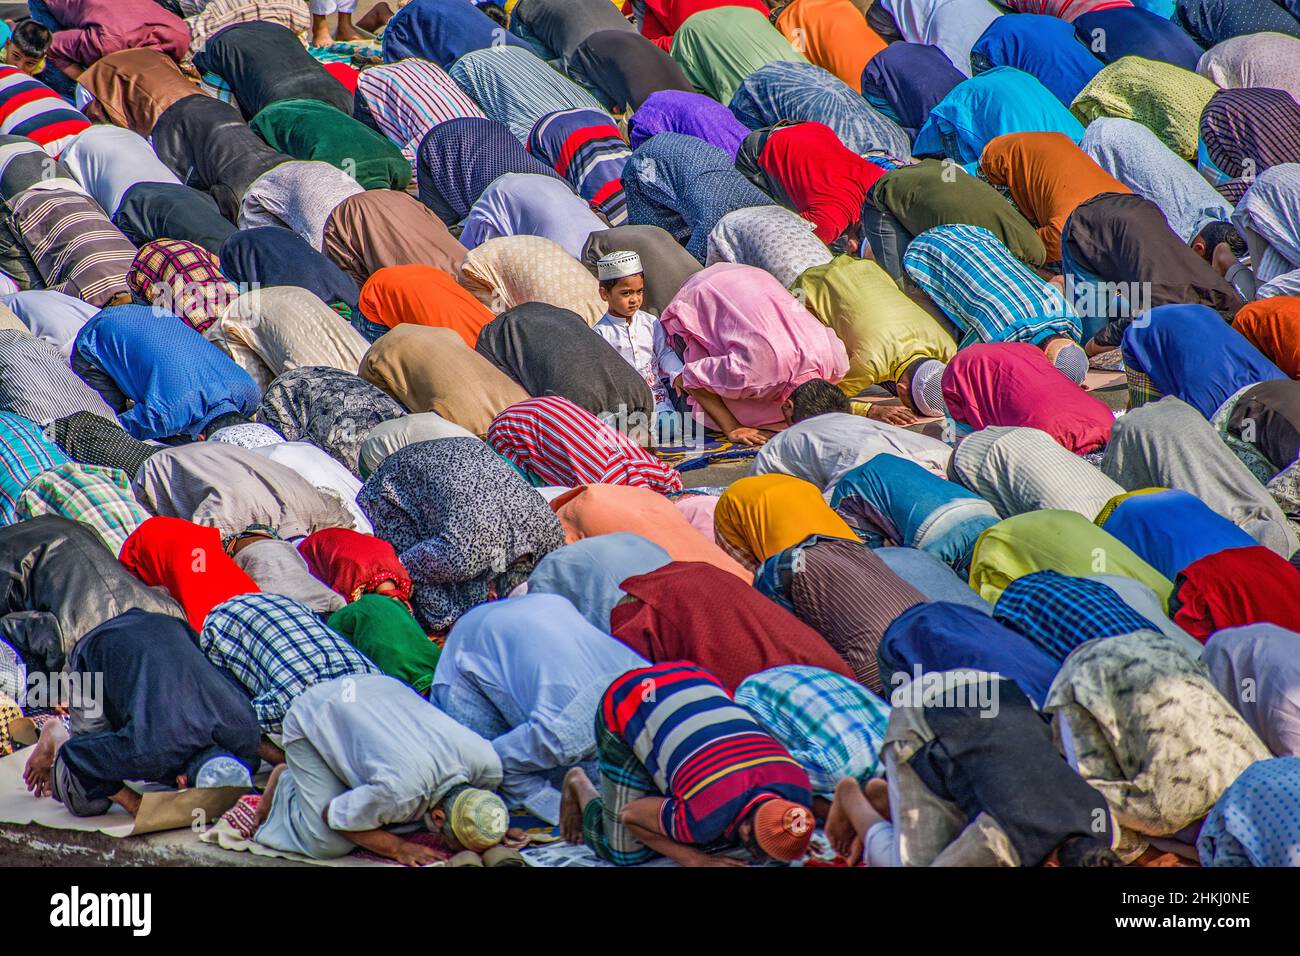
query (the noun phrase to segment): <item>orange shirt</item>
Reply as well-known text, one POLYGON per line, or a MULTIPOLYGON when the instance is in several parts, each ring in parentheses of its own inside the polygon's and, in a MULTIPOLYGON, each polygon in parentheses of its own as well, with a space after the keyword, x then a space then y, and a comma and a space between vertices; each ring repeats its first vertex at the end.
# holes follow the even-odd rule
POLYGON ((1128 187, 1103 170, 1066 135, 1058 132, 1028 132, 1002 135, 993 139, 984 147, 979 166, 990 184, 1008 187, 1019 210, 1035 227, 1046 248, 1048 262, 1060 261, 1061 255, 1061 234, 1067 219, 1078 205, 1102 193, 1130 193, 1128 187))
POLYGON ((359 301, 360 312, 370 321, 393 328, 402 323, 445 328, 455 331, 471 349, 475 348, 481 328, 494 318, 492 313, 447 273, 431 265, 413 264, 381 268, 371 275, 362 288, 359 301))
POLYGON ((886 46, 885 42, 867 23, 863 15, 850 0, 795 0, 778 16, 776 27, 791 43, 795 50, 803 54, 809 61, 835 75, 856 91, 860 91, 862 74, 868 62, 886 46))
POLYGON ((1233 327, 1242 334, 1268 358, 1292 379, 1300 378, 1300 297, 1278 296, 1249 303, 1237 313, 1233 320, 1233 327))

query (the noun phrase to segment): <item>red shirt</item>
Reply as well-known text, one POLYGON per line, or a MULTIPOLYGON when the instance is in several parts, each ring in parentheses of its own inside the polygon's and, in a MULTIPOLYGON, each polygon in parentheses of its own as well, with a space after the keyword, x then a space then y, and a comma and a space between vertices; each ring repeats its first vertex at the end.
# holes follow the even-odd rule
POLYGON ((690 660, 714 675, 732 693, 746 677, 775 666, 796 664, 824 668, 856 681, 855 674, 821 634, 732 574, 708 564, 696 562, 674 562, 651 572, 623 580, 619 588, 638 600, 616 606, 611 613, 611 634, 652 662, 690 660))
POLYGON ((836 240, 851 226, 860 221, 862 206, 870 189, 886 171, 848 149, 830 128, 819 122, 806 122, 774 131, 768 138, 758 158, 759 166, 783 188, 800 215, 812 222, 818 237, 828 244, 836 240))
POLYGON ((670 47, 673 35, 690 16, 698 12, 726 6, 751 7, 769 18, 770 10, 761 0, 646 0, 644 18, 640 26, 642 34, 667 51, 670 47))

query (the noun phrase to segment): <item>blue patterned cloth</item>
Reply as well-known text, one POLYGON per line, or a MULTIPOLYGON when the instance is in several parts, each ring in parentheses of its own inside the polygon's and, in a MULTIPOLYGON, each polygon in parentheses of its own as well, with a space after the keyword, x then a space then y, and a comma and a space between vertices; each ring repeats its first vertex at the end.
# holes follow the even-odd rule
POLYGON ((909 137, 897 123, 885 116, 839 78, 812 63, 793 61, 777 61, 758 69, 745 78, 730 101, 730 109, 742 123, 753 130, 769 127, 780 121, 798 122, 818 121, 832 129, 847 148, 858 154, 879 151, 900 157, 909 157, 911 149, 909 137))
POLYGON ((1223 794, 1206 818, 1196 842, 1202 865, 1222 867, 1300 867, 1300 757, 1280 757, 1256 762, 1247 768, 1223 794))
POLYGON ((47 469, 69 462, 67 456, 55 445, 46 439, 41 429, 33 422, 7 411, 0 411, 0 519, 4 525, 12 524, 16 518, 16 501, 23 490, 34 477, 47 469))
POLYGON ((830 796, 839 780, 846 776, 865 781, 881 770, 880 753, 890 709, 886 702, 853 680, 820 668, 801 665, 773 666, 745 679, 735 691, 735 702, 748 710, 765 730, 783 745, 808 773, 814 794, 830 796))
POLYGON ((1102 582, 1063 575, 1051 569, 1027 574, 1013 582, 1003 591, 994 608, 994 618, 1022 635, 1058 662, 1063 662, 1074 648, 1088 641, 1146 630, 1160 631, 1156 625, 1136 612, 1112 589, 1102 582))
POLYGON ((666 131, 653 136, 635 150, 624 168, 623 181, 630 224, 659 226, 668 232, 701 262, 705 261, 708 236, 719 220, 728 213, 741 208, 775 205, 772 199, 743 177, 727 153, 695 137, 666 131))
POLYGON ((233 677, 249 694, 260 726, 266 732, 277 732, 294 698, 309 686, 343 676, 381 673, 379 669, 303 604, 278 594, 250 593, 231 598, 214 608, 208 615, 199 636, 199 647, 213 664, 233 677))
POLYGON ((501 176, 514 173, 540 175, 561 178, 555 170, 530 153, 504 123, 481 117, 461 117, 438 124, 422 139, 417 152, 419 200, 449 225, 462 221, 491 183, 501 176))
POLYGON ((958 347, 980 342, 1024 342, 1035 345, 1050 336, 1062 335, 1078 341, 1081 333, 1080 322, 1075 310, 1057 291, 1017 259, 992 232, 982 227, 961 224, 937 226, 920 234, 909 244, 903 259, 904 269, 914 282, 943 310, 950 320, 966 333, 958 347))

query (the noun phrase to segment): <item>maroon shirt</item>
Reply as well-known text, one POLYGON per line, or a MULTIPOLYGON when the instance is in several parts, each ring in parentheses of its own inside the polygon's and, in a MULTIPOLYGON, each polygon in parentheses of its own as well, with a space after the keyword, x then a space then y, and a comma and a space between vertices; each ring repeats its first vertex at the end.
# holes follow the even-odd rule
POLYGON ((651 662, 689 660, 715 675, 728 690, 733 691, 746 677, 772 667, 795 664, 821 667, 856 681, 854 672, 819 633, 730 573, 702 562, 673 562, 657 570, 626 579, 619 587, 637 600, 615 606, 611 614, 611 633, 651 662))

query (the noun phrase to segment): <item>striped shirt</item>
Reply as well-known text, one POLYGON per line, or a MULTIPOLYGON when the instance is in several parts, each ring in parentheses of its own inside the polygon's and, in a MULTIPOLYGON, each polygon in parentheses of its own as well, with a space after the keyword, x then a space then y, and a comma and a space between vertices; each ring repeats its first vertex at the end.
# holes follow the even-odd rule
POLYGON ((780 743, 767 734, 744 708, 736 705, 715 677, 688 662, 675 660, 631 671, 614 680, 600 704, 605 727, 625 742, 667 798, 660 809, 660 831, 678 843, 703 845, 734 837, 737 825, 762 803, 772 799, 786 799, 810 808, 811 796, 808 775, 780 743))
POLYGON ((76 136, 91 125, 88 119, 46 85, 15 67, 0 66, 0 134, 27 136, 56 158, 76 136))
POLYGON ((622 225, 627 221, 626 199, 621 179, 624 166, 632 153, 607 114, 583 109, 554 112, 540 119, 529 136, 528 149, 535 156, 555 169, 595 211, 603 215, 612 227, 622 225))
POLYGON ((8 412, 0 411, 0 523, 7 525, 15 522, 15 502, 28 483, 42 471, 69 461, 62 451, 46 439, 38 426, 29 420, 8 412))
POLYGON ((602 112, 599 103, 587 92, 550 67, 530 51, 513 46, 502 46, 472 51, 464 55, 451 66, 449 73, 456 83, 478 103, 488 117, 506 124, 520 142, 526 144, 531 130, 542 116, 556 111, 579 108, 602 112))
POLYGON ((418 59, 406 59, 398 62, 363 70, 358 80, 357 95, 363 99, 380 131, 399 148, 415 169, 419 144, 428 132, 441 123, 460 117, 484 117, 483 112, 442 68, 431 62, 418 59))
POLYGON ((1029 574, 1014 581, 1003 591, 994 608, 995 619, 1023 635, 1055 660, 1063 662, 1072 650, 1087 641, 1142 631, 1159 631, 1156 625, 1135 611, 1109 586, 1099 581, 1063 575, 1050 569, 1029 574))
POLYGON ((74 373, 57 348, 25 331, 16 329, 0 329, 0 408, 42 425, 84 410, 112 421, 116 419, 113 411, 96 392, 74 373))
POLYGON ((114 555, 119 555, 125 540, 150 516, 136 500, 131 488, 131 478, 124 472, 115 468, 67 462, 41 472, 30 481, 17 499, 16 516, 20 521, 48 514, 55 514, 84 523, 97 533, 114 555))
POLYGON ((830 796, 841 778, 848 776, 863 782, 881 769, 880 754, 890 710, 887 703, 855 681, 823 669, 801 665, 786 665, 770 668, 746 678, 736 689, 735 702, 746 708, 769 734, 782 743, 807 771, 815 794, 830 796))
POLYGON ((1064 335, 1077 341, 1081 334, 1079 318, 1071 305, 1051 286, 1018 260, 991 231, 970 224, 942 225, 923 232, 910 243, 903 258, 903 266, 908 275, 965 334, 959 348, 977 342, 1024 342, 1034 345, 1053 335, 1064 335))
POLYGON ((502 456, 546 485, 571 487, 596 483, 645 487, 664 494, 683 490, 681 475, 647 452, 621 432, 603 422, 589 411, 560 396, 545 396, 518 403, 498 414, 488 429, 488 443, 502 456))
POLYGON ((15 233, 20 235, 48 289, 64 293, 101 308, 116 296, 130 293, 126 278, 136 255, 136 247, 109 220, 95 201, 84 194, 61 189, 46 189, 33 187, 11 200, 15 233))
POLYGON ((236 596, 215 607, 207 616, 198 641, 201 650, 215 666, 230 674, 249 693, 260 726, 267 732, 277 732, 294 698, 312 685, 343 676, 380 673, 378 668, 304 605, 282 595, 255 593, 236 596))

